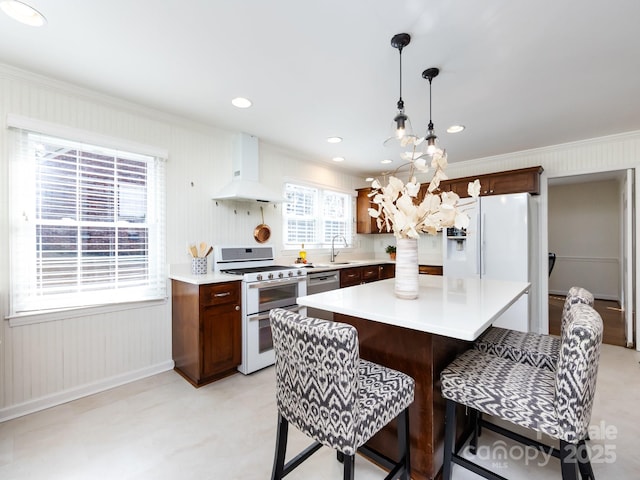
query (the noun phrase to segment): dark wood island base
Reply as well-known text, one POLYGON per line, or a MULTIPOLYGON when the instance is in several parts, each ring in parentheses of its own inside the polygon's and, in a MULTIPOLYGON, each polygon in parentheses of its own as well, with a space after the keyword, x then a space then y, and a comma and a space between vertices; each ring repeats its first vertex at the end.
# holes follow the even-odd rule
MULTIPOLYGON (((445 402, 440 394, 439 379, 441 371, 460 353, 472 347, 470 342, 358 318, 336 313, 335 320, 353 325, 358 330, 361 358, 375 362, 406 373, 415 379, 415 400, 409 410, 411 445, 412 478, 419 480, 440 478, 443 457, 445 402)), ((395 421, 374 436, 366 445, 393 459, 397 459, 397 446, 395 421)), ((465 438, 470 429, 470 423, 462 410, 458 416, 459 422, 457 436, 458 440, 465 438)))

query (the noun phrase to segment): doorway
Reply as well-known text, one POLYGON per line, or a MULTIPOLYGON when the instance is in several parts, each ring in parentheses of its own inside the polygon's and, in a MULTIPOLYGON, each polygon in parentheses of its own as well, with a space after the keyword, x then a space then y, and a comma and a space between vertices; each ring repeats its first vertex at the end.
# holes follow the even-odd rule
POLYGON ((548 250, 555 255, 555 264, 548 277, 549 309, 549 333, 558 335, 560 331, 560 322, 564 297, 571 286, 581 286, 592 292, 596 300, 594 307, 601 315, 604 325, 604 343, 633 347, 633 216, 633 170, 620 170, 593 174, 548 179, 548 250))

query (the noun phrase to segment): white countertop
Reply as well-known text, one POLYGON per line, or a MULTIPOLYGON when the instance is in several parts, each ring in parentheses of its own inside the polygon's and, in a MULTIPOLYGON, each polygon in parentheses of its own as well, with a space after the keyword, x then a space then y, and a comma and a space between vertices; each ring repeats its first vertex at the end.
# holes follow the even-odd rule
POLYGON ((233 275, 221 273, 215 273, 210 270, 210 266, 207 274, 191 274, 191 264, 179 264, 170 266, 169 278, 172 279, 188 283, 199 285, 217 283, 221 283, 233 281, 242 281, 242 276, 238 275, 233 275))
POLYGON ((419 275, 420 290, 418 299, 412 300, 405 300, 397 298, 394 293, 394 278, 297 298, 298 304, 420 331, 471 341, 475 340, 495 319, 517 300, 531 285, 527 282, 516 282, 471 278, 456 278, 427 275, 419 275))

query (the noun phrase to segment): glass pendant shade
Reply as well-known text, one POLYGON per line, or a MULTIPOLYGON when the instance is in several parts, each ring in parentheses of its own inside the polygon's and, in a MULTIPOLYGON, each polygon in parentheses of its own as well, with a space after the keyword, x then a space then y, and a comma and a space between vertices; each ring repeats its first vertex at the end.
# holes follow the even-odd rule
POLYGON ((404 146, 413 144, 416 138, 413 133, 411 122, 409 118, 402 109, 399 109, 390 126, 390 129, 388 137, 383 143, 384 146, 404 146))
POLYGON ((430 130, 427 135, 425 139, 426 141, 425 153, 428 155, 432 156, 437 150, 437 144, 436 146, 437 137, 434 133, 433 130, 430 130))

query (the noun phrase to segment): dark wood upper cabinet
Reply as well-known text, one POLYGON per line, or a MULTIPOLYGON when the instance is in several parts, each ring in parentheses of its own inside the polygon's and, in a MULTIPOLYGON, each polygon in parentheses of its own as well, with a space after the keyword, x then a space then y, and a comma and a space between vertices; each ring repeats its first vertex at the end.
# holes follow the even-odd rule
POLYGON ((448 180, 441 182, 440 188, 444 191, 452 191, 458 194, 462 198, 469 197, 468 192, 468 183, 478 179, 481 185, 480 196, 498 195, 516 193, 529 193, 537 196, 540 192, 540 176, 543 170, 541 166, 527 168, 500 172, 482 175, 478 175, 448 180))
POLYGON ((356 219, 357 223, 356 227, 357 233, 381 233, 377 226, 376 219, 370 216, 368 212, 368 209, 373 207, 372 199, 369 196, 372 190, 370 187, 357 189, 356 219))
MULTIPOLYGON (((537 196, 540 192, 540 176, 543 171, 542 165, 526 168, 446 180, 441 182, 440 191, 453 191, 462 198, 468 197, 468 183, 479 179, 481 186, 480 196, 497 195, 515 193, 529 193, 537 196)), ((380 232, 377 227, 376 220, 368 215, 368 210, 372 205, 371 198, 367 195, 372 191, 370 187, 357 189, 357 210, 356 214, 357 222, 357 233, 391 233, 386 231, 380 232)), ((420 192, 417 198, 422 199, 427 194, 428 184, 421 184, 420 192)))

